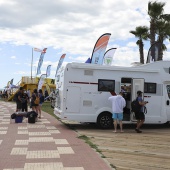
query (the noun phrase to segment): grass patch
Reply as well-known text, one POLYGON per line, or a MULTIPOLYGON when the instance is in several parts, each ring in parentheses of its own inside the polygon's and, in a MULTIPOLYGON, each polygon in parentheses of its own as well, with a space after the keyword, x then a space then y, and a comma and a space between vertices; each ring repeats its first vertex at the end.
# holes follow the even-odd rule
MULTIPOLYGON (((103 153, 100 152, 102 151, 98 149, 97 145, 93 144, 90 140, 90 138, 85 135, 82 135, 77 138, 82 139, 86 142, 84 143, 86 143, 92 148, 94 149, 101 154, 103 153)), ((105 155, 101 155, 103 156, 105 155)))
POLYGON ((51 102, 47 101, 43 103, 42 107, 42 111, 43 111, 49 114, 59 120, 59 118, 54 114, 54 110, 55 109, 51 108, 51 102))
POLYGON ((112 164, 109 165, 116 170, 116 166, 115 166, 112 164))

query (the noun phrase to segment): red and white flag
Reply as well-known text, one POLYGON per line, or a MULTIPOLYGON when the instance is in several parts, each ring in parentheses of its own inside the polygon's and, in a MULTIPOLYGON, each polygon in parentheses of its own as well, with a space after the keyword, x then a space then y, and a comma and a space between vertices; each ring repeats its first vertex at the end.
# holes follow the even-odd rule
POLYGON ((34 51, 39 52, 43 52, 43 50, 36 48, 34 48, 34 51))

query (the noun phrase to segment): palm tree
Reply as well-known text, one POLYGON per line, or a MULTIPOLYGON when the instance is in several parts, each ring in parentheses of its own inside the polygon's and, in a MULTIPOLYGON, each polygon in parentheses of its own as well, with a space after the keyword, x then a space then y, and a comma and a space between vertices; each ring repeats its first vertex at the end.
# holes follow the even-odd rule
POLYGON ((139 47, 140 59, 140 63, 144 64, 144 59, 143 46, 144 48, 143 40, 147 40, 149 36, 149 32, 148 34, 149 28, 145 26, 140 26, 136 27, 136 30, 132 31, 129 32, 133 34, 134 34, 138 39, 136 43, 139 47))
POLYGON ((151 0, 148 4, 148 14, 150 18, 150 45, 153 45, 155 42, 156 25, 156 23, 163 15, 165 3, 161 2, 151 2, 151 0))
POLYGON ((157 25, 156 34, 158 35, 157 42, 160 42, 161 46, 160 47, 158 58, 158 60, 162 60, 163 58, 163 51, 167 50, 167 49, 164 43, 163 43, 165 39, 169 39, 170 41, 170 22, 168 21, 164 21, 166 20, 162 19, 158 21, 157 20, 157 25))

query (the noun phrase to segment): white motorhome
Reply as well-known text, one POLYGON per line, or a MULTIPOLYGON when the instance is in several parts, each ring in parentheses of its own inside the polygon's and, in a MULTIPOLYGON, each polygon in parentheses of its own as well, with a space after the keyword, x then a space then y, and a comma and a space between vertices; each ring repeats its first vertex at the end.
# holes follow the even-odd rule
POLYGON ((136 122, 133 111, 131 113, 131 103, 137 96, 137 91, 140 90, 144 92, 143 95, 144 100, 148 102, 147 107, 147 111, 145 123, 150 124, 162 124, 170 121, 170 61, 157 61, 157 62, 131 67, 109 66, 99 65, 95 64, 79 63, 68 63, 65 67, 60 69, 56 77, 57 96, 55 104, 54 113, 57 116, 62 119, 71 120, 81 122, 94 122, 98 124, 103 128, 107 128, 111 126, 113 122, 112 117, 111 103, 108 100, 109 96, 111 96, 110 92, 118 92, 123 90, 126 102, 126 106, 124 110, 124 123, 134 123, 136 122))

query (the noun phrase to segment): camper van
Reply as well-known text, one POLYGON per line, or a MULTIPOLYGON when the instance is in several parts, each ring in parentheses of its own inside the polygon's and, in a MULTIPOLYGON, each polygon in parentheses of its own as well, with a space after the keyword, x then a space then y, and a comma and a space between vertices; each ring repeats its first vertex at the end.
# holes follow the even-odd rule
POLYGON ((131 103, 137 96, 137 91, 139 90, 143 91, 143 97, 144 101, 148 101, 148 104, 146 106, 147 110, 145 123, 150 124, 162 124, 170 121, 170 61, 157 61, 157 62, 140 65, 131 67, 113 66, 102 65, 83 63, 69 63, 64 67, 59 70, 56 79, 56 100, 54 110, 54 114, 58 117, 62 119, 76 121, 81 122, 96 123, 102 128, 108 128, 113 125, 111 104, 108 100, 112 92, 117 93, 121 91, 123 92, 123 96, 126 101, 126 106, 123 115, 124 115, 123 122, 126 123, 136 123, 136 118, 135 120, 134 114, 131 110, 131 103))

